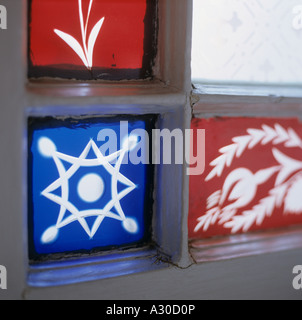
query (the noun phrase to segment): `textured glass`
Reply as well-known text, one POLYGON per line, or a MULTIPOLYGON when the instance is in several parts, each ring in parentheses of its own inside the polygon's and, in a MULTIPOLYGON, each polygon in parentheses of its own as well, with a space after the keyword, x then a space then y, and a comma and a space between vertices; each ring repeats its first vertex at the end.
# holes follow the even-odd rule
POLYGON ((192 64, 193 80, 208 82, 240 82, 273 84, 278 83, 301 83, 302 79, 301 67, 302 61, 302 1, 290 0, 194 0, 193 62, 192 64))
POLYGON ((148 164, 148 150, 141 147, 148 146, 145 136, 138 133, 150 129, 152 119, 129 119, 120 123, 116 118, 101 119, 97 118, 87 119, 69 119, 61 120, 53 118, 31 118, 29 122, 29 249, 31 259, 37 259, 46 254, 63 253, 84 251, 89 252, 95 249, 103 249, 141 243, 145 243, 150 240, 150 199, 152 192, 152 170, 148 164), (136 153, 140 153, 140 162, 133 163, 131 160, 136 153))

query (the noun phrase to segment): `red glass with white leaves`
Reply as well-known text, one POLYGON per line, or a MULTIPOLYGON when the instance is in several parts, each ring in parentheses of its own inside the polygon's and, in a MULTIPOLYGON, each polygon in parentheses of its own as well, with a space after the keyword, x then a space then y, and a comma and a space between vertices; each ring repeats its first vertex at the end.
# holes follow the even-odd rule
POLYGON ((45 77, 72 78, 81 80, 102 79, 109 80, 132 79, 142 79, 152 76, 152 64, 156 49, 156 30, 155 26, 156 0, 31 0, 29 9, 30 13, 29 30, 29 78, 45 77))
POLYGON ((202 176, 190 176, 190 192, 189 235, 190 239, 202 239, 211 237, 257 231, 302 224, 302 125, 297 119, 262 119, 240 118, 214 118, 210 119, 192 119, 192 129, 206 129, 206 170, 202 176))

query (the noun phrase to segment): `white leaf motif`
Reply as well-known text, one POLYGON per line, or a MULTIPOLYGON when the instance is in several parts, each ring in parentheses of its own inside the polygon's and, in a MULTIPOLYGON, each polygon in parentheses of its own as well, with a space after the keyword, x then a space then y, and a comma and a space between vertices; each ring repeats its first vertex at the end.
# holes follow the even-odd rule
POLYGON ((105 18, 103 17, 94 27, 91 32, 89 37, 88 46, 88 61, 89 67, 92 67, 93 63, 93 54, 95 43, 96 41, 103 24, 105 18))
POLYGON ((93 53, 96 41, 102 27, 105 17, 98 21, 94 27, 91 32, 88 41, 87 45, 87 31, 91 12, 93 3, 93 0, 90 0, 88 8, 88 12, 87 14, 86 21, 84 21, 83 9, 82 4, 82 0, 78 0, 80 26, 82 37, 82 47, 80 44, 75 38, 68 34, 58 30, 54 28, 54 32, 70 46, 73 50, 80 58, 83 62, 87 69, 91 71, 93 66, 93 53))
POLYGON ((255 178, 258 184, 262 184, 268 181, 272 176, 274 174, 280 170, 280 166, 275 166, 277 167, 272 167, 258 171, 255 175, 255 178))
POLYGON ((289 190, 284 202, 285 204, 285 213, 296 214, 301 214, 302 212, 302 199, 301 195, 302 191, 302 176, 300 176, 300 177, 296 179, 289 189, 289 190))
POLYGON ((85 53, 87 59, 87 55, 86 38, 84 24, 84 20, 82 6, 82 0, 78 0, 79 11, 80 23, 82 35, 82 39, 85 53))
POLYGON ((248 129, 247 131, 253 138, 248 147, 249 149, 253 149, 255 146, 259 144, 261 140, 265 137, 265 132, 261 130, 257 129, 248 129))
POLYGON ((262 141, 262 145, 266 145, 271 142, 271 141, 277 137, 277 134, 275 130, 270 127, 266 125, 261 126, 266 134, 265 138, 262 141))
POLYGON ((209 197, 207 200, 207 208, 208 210, 218 205, 221 195, 221 190, 218 191, 214 193, 210 196, 209 197))
POLYGON ((278 135, 278 136, 273 142, 275 145, 286 142, 288 139, 289 141, 289 136, 287 132, 283 127, 278 124, 276 124, 275 127, 276 131, 278 135))
POLYGON ((237 151, 236 156, 237 158, 241 157, 241 156, 246 149, 251 140, 251 137, 249 136, 242 136, 240 137, 236 137, 232 139, 235 144, 236 142, 238 150, 237 151))
POLYGON ((204 181, 208 181, 214 178, 215 176, 220 177, 226 167, 230 167, 233 162, 234 158, 240 158, 247 149, 251 150, 260 144, 264 146, 269 143, 273 143, 274 145, 283 144, 287 147, 298 147, 302 149, 302 141, 293 129, 289 128, 288 130, 285 129, 280 125, 276 123, 274 129, 266 125, 262 125, 262 130, 258 129, 253 129, 251 128, 247 129, 248 135, 235 137, 232 140, 233 144, 220 148, 219 153, 220 151, 221 155, 209 164, 214 168, 207 177, 204 181))
POLYGON ((283 202, 284 199, 288 188, 288 185, 286 184, 284 184, 277 187, 270 191, 270 194, 275 197, 276 201, 276 207, 279 208, 282 206, 283 202))
POLYGON ((290 140, 287 142, 285 146, 288 147, 300 147, 302 146, 302 142, 300 138, 293 129, 290 128, 289 130, 289 134, 290 140))
POLYGON ((302 162, 291 158, 285 155, 277 149, 275 147, 273 150, 273 154, 275 158, 282 166, 282 168, 276 180, 275 186, 277 186, 281 184, 295 172, 301 169, 302 169, 302 162))
POLYGON ((235 216, 229 221, 224 224, 224 227, 232 229, 232 233, 236 233, 242 229, 245 233, 250 229, 253 224, 261 225, 266 217, 271 217, 275 209, 276 208, 280 208, 284 202, 285 213, 302 214, 302 199, 300 195, 302 188, 302 176, 300 172, 296 175, 287 182, 281 185, 276 187, 269 192, 269 196, 263 199, 255 206, 250 210, 244 211, 241 215, 235 216))
POLYGON ((88 68, 88 63, 86 59, 85 54, 81 46, 77 40, 73 37, 70 35, 59 30, 55 29, 54 32, 71 47, 74 51, 80 58, 83 62, 86 67, 88 68))
POLYGON ((195 228, 194 231, 194 232, 198 232, 202 227, 203 229, 203 231, 207 231, 211 225, 215 224, 217 220, 220 213, 220 209, 217 207, 210 210, 204 215, 202 216, 197 219, 198 223, 195 228))

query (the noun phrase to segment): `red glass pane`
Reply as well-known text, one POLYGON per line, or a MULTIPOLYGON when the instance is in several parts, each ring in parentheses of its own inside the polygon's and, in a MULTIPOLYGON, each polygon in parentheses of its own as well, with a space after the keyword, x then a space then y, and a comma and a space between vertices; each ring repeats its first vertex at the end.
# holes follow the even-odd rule
POLYGON ((86 80, 93 79, 139 79, 151 76, 151 69, 154 56, 156 34, 155 27, 156 0, 31 0, 30 6, 29 43, 29 77, 38 77, 45 76, 82 79, 86 80))
POLYGON ((302 224, 302 125, 298 120, 292 119, 211 118, 213 119, 193 119, 192 124, 192 129, 206 129, 206 170, 202 176, 190 176, 190 192, 189 235, 190 239, 199 239, 282 227, 302 224))

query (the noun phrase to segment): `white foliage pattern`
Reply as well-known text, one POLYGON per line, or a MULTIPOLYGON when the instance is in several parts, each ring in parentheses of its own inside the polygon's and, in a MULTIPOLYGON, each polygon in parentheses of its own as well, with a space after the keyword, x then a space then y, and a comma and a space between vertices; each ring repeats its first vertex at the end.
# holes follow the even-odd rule
POLYGON ((273 127, 263 125, 261 129, 247 129, 247 135, 232 138, 233 144, 224 147, 219 150, 221 155, 209 164, 213 167, 209 175, 204 179, 208 182, 216 177, 221 177, 225 169, 231 167, 234 160, 240 158, 245 151, 254 149, 256 146, 273 144, 272 154, 278 164, 277 166, 263 169, 254 174, 248 168, 238 168, 233 170, 227 177, 221 190, 218 190, 208 197, 207 202, 207 209, 206 213, 197 219, 197 224, 194 231, 197 232, 201 229, 206 232, 211 226, 217 223, 227 229, 231 229, 232 233, 236 233, 240 231, 247 232, 254 225, 261 226, 265 218, 271 217, 276 209, 284 206, 284 210, 285 214, 302 214, 302 199, 300 195, 302 190, 302 161, 294 159, 282 153, 276 146, 281 145, 287 148, 298 148, 302 149, 302 140, 293 129, 284 129, 281 125, 277 124, 273 127), (259 187, 270 179, 277 173, 274 188, 270 190, 268 196, 264 198, 250 210, 244 210, 255 198, 259 187))

